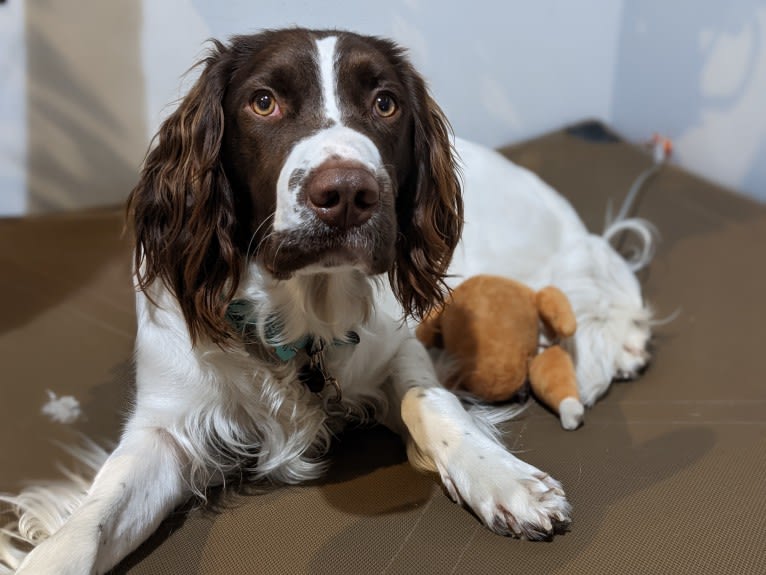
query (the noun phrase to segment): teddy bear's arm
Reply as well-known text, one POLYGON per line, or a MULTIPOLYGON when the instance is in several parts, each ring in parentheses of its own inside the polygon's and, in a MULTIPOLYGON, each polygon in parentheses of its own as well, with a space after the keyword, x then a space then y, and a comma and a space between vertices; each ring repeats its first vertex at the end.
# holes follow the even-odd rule
POLYGON ((536 302, 539 314, 547 330, 559 337, 571 337, 574 333, 576 329, 576 321, 575 316, 569 301, 564 293, 554 286, 549 286, 540 290, 536 295, 536 302))

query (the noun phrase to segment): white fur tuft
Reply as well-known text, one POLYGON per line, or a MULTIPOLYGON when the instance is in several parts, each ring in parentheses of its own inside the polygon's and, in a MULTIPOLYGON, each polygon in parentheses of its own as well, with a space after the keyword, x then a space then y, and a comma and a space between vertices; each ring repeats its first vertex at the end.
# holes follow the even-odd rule
POLYGON ((47 403, 41 409, 42 413, 48 416, 52 421, 67 424, 74 423, 82 415, 80 404, 78 400, 72 396, 63 396, 59 397, 53 392, 49 390, 47 392, 49 399, 47 403))

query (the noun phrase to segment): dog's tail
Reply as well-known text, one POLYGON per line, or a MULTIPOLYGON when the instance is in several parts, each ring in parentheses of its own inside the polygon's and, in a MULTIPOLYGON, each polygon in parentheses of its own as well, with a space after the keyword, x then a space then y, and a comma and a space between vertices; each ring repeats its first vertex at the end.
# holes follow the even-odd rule
POLYGON ((83 437, 80 446, 62 446, 77 462, 77 472, 61 467, 64 479, 42 483, 30 484, 17 495, 0 494, 0 504, 5 504, 9 509, 0 509, 0 521, 9 520, 6 524, 0 523, 0 575, 11 575, 19 568, 27 554, 38 544, 56 532, 79 506, 86 495, 94 477, 108 457, 107 451, 93 441, 83 437))

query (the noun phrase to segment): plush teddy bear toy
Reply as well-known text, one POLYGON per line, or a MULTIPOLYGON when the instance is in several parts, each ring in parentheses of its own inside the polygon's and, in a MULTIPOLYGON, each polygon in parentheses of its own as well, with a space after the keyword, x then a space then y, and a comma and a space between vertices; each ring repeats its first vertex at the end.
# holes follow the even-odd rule
POLYGON ((500 276, 478 275, 468 279, 455 288, 444 307, 427 317, 417 328, 416 335, 426 347, 440 348, 446 351, 449 363, 448 387, 463 389, 488 402, 507 401, 529 381, 533 394, 543 403, 559 415, 562 427, 570 430, 579 427, 585 410, 580 402, 574 366, 570 355, 557 343, 563 338, 571 337, 576 330, 576 321, 568 299, 559 289, 550 286, 536 292, 524 284, 500 276), (539 353, 542 332, 545 349, 539 353))

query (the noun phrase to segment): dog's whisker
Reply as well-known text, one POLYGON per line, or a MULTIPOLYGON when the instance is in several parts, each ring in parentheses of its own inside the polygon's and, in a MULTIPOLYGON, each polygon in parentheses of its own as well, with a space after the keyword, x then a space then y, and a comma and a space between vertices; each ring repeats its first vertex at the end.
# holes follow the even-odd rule
MULTIPOLYGON (((252 254, 251 250, 253 243, 260 232, 264 227, 270 227, 274 219, 274 215, 273 213, 263 220, 252 234, 246 250, 246 260, 249 260, 252 254)), ((263 244, 263 239, 258 245, 258 247, 263 244)), ((259 251, 257 248, 255 251, 259 251)))

